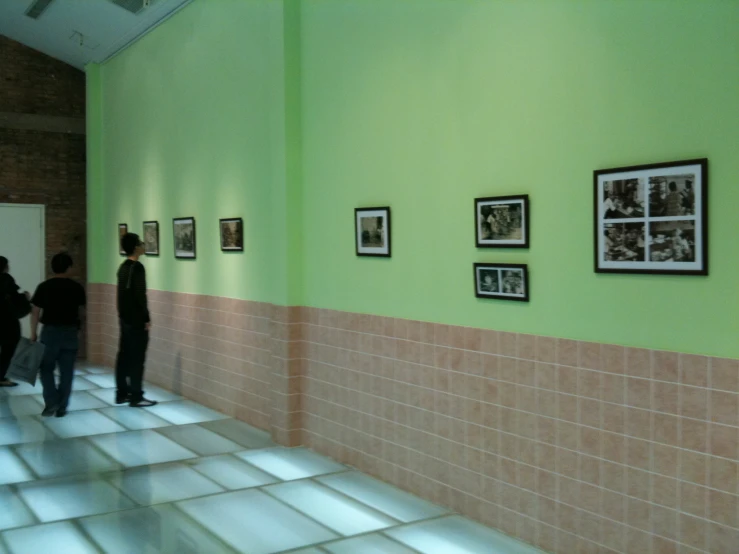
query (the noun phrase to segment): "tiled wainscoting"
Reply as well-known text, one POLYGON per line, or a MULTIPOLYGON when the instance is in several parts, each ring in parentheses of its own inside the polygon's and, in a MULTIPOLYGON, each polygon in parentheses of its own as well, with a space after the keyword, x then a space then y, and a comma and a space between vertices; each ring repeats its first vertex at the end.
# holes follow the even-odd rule
MULTIPOLYGON (((278 442, 291 445, 303 444, 552 552, 571 554, 580 552, 736 554, 739 550, 739 360, 719 359, 441 325, 308 308, 284 308, 226 299, 159 292, 150 292, 154 325, 147 372, 158 384, 272 432, 278 442)), ((111 364, 115 355, 117 331, 113 287, 94 284, 91 293, 90 351, 94 362, 111 364)))

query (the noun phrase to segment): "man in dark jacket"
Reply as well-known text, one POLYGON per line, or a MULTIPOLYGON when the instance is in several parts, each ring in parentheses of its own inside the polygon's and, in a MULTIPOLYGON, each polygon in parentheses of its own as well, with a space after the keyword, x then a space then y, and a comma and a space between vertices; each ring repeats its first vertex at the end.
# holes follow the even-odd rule
POLYGON ((117 404, 129 403, 131 407, 151 407, 157 403, 144 398, 142 386, 147 347, 149 342, 150 318, 147 301, 145 268, 138 260, 144 253, 144 245, 137 234, 129 233, 121 238, 121 247, 128 257, 118 269, 117 280, 117 303, 120 322, 120 342, 116 365, 116 375, 117 391, 115 400, 117 404))

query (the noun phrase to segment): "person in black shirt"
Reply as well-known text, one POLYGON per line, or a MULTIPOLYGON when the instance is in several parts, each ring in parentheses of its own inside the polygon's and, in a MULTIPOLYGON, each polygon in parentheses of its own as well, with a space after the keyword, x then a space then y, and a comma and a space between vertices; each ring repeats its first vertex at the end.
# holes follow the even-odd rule
MULTIPOLYGON (((18 343, 21 337, 21 327, 16 311, 19 296, 23 299, 19 287, 9 272, 9 262, 7 258, 0 256, 0 387, 16 387, 17 383, 6 378, 7 372, 9 368, 18 343)), ((27 291, 24 295, 27 300, 30 296, 27 291)))
POLYGON ((86 305, 86 295, 83 286, 68 277, 74 261, 67 253, 59 253, 52 258, 51 265, 54 277, 38 285, 31 301, 33 305, 31 325, 31 341, 37 341, 39 320, 43 325, 40 340, 45 348, 40 370, 45 406, 42 415, 46 417, 54 415, 61 418, 66 415, 69 399, 71 394, 75 363, 79 349, 80 308, 86 305), (60 378, 57 386, 54 373, 58 363, 60 378))
POLYGON ((135 233, 128 233, 121 238, 121 247, 127 255, 127 259, 120 266, 117 276, 117 304, 120 322, 120 337, 119 350, 116 363, 116 379, 117 389, 115 401, 119 405, 128 402, 131 407, 143 407, 154 406, 156 402, 145 399, 143 395, 142 383, 151 322, 148 307, 146 291, 146 275, 144 266, 138 261, 144 250, 144 244, 135 233))

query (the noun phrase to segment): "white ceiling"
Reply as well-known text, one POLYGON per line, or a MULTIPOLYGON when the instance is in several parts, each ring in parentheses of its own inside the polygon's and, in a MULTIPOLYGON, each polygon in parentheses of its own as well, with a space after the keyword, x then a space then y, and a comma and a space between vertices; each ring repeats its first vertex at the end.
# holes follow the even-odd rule
POLYGON ((33 0, 0 0, 0 33, 16 41, 81 69, 88 63, 104 61, 132 42, 192 0, 151 0, 150 6, 145 8, 136 15, 108 0, 53 0, 37 20, 24 15, 33 0))

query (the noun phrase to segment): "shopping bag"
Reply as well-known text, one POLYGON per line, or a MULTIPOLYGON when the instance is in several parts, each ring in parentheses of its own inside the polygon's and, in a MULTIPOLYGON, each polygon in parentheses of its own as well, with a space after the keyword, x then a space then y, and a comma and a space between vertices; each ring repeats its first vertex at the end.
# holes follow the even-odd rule
POLYGON ((44 354, 45 346, 39 342, 33 342, 23 336, 18 343, 7 374, 9 378, 28 383, 33 386, 35 386, 44 354))

